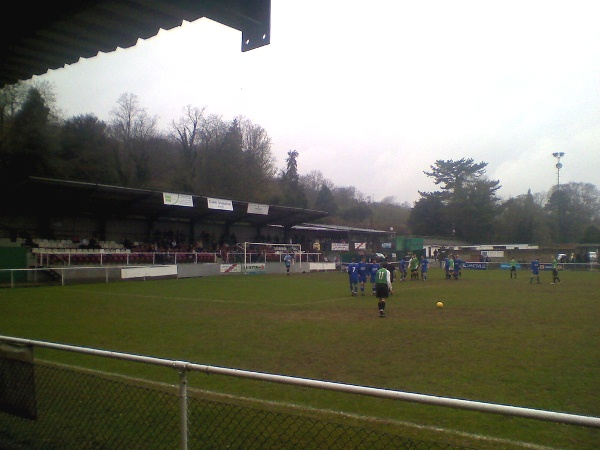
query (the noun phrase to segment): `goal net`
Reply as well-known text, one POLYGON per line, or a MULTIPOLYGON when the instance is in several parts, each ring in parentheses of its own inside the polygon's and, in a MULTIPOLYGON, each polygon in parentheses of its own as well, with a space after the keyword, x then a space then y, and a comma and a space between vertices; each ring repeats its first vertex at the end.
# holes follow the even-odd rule
POLYGON ((240 250, 242 250, 244 257, 243 259, 244 263, 263 262, 283 262, 285 255, 290 254, 293 258, 293 262, 301 262, 302 249, 300 244, 282 243, 267 243, 246 242, 239 244, 240 250))

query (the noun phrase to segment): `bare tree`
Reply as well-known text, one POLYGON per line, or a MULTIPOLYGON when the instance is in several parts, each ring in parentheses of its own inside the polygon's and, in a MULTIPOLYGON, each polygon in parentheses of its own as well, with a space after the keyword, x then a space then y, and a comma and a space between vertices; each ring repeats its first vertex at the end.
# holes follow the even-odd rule
POLYGON ((325 178, 322 172, 318 170, 313 170, 307 174, 300 176, 300 183, 304 188, 308 202, 309 207, 316 207, 317 201, 324 186, 330 194, 334 187, 333 182, 325 178))
POLYGON ((268 177, 272 177, 276 175, 275 160, 271 151, 271 139, 265 129, 259 125, 253 123, 248 119, 242 117, 238 118, 242 134, 242 149, 250 163, 257 169, 261 178, 268 177))
POLYGON ((200 108, 189 105, 184 108, 184 115, 180 118, 178 122, 172 121, 170 136, 177 141, 181 150, 183 175, 182 176, 184 189, 193 190, 197 183, 197 179, 199 172, 199 158, 201 151, 200 147, 203 138, 206 134, 205 130, 206 120, 204 114, 206 107, 200 108))
POLYGON ((111 136, 117 140, 120 144, 119 148, 115 155, 116 168, 122 183, 126 185, 145 186, 151 181, 151 175, 150 152, 152 141, 159 137, 156 127, 157 118, 149 116, 146 110, 139 105, 138 97, 130 93, 124 93, 119 97, 116 108, 111 111, 111 118, 109 130, 111 136))

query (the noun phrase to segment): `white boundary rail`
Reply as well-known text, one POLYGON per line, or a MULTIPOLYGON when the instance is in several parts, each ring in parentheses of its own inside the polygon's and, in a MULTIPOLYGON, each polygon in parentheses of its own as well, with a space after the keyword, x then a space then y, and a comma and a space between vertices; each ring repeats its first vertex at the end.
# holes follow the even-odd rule
POLYGON ((398 391, 302 378, 206 365, 177 360, 173 360, 102 350, 0 335, 0 342, 49 348, 53 349, 149 364, 172 368, 178 371, 180 376, 179 392, 180 402, 180 449, 186 450, 188 433, 187 426, 187 384, 186 371, 194 371, 297 386, 334 391, 366 396, 468 410, 573 425, 596 428, 600 428, 600 418, 596 417, 557 412, 444 397, 398 391))

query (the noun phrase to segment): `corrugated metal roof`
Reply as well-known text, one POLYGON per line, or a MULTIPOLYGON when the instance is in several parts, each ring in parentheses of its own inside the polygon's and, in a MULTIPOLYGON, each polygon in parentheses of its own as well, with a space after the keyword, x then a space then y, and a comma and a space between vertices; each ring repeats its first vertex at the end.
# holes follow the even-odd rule
POLYGON ((120 48, 127 48, 135 45, 139 39, 146 39, 156 35, 160 29, 168 30, 181 25, 184 20, 190 22, 205 17, 241 31, 242 35, 241 50, 244 52, 270 43, 270 32, 271 0, 83 0, 78 1, 37 3, 14 2, 4 9, 0 37, 0 88, 45 73, 51 69, 57 69, 77 62, 81 58, 90 58, 101 52, 108 53, 120 48))

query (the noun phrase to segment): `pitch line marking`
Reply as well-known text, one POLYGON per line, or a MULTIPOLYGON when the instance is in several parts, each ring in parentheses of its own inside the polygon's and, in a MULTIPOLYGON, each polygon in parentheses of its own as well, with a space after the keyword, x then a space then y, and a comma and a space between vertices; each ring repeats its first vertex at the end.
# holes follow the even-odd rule
POLYGON ((295 303, 290 303, 280 304, 282 303, 269 304, 246 301, 215 299, 192 297, 178 297, 162 296, 143 294, 108 293, 100 293, 92 291, 78 289, 74 289, 71 291, 87 294, 96 294, 102 296, 108 295, 109 296, 121 296, 141 298, 147 298, 171 300, 196 301, 201 301, 217 303, 251 304, 252 305, 264 305, 279 306, 283 305, 288 306, 301 306, 314 304, 329 303, 345 300, 347 300, 347 297, 343 297, 309 302, 295 303))
POLYGON ((171 300, 198 301, 202 301, 220 303, 252 304, 260 305, 260 303, 253 302, 232 300, 212 299, 193 297, 174 297, 140 294, 111 293, 100 293, 91 291, 81 290, 73 290, 73 292, 78 292, 88 294, 96 294, 102 296, 121 296, 141 298, 149 298, 171 300))
MULTIPOLYGON (((324 412, 332 416, 347 417, 363 420, 373 420, 377 422, 395 424, 412 428, 444 433, 477 440, 502 444, 508 444, 532 450, 560 450, 559 448, 551 447, 525 442, 487 436, 439 427, 424 425, 412 422, 389 419, 383 419, 356 414, 331 410, 292 403, 260 399, 189 387, 188 391, 200 393, 228 399, 239 400, 245 401, 251 403, 285 407, 300 411, 324 412)), ((79 367, 47 360, 40 359, 38 361, 51 365, 94 374, 94 373, 110 377, 139 383, 164 389, 177 389, 178 385, 169 383, 160 382, 114 373, 93 369, 79 367)))

